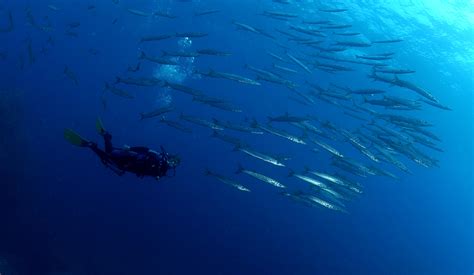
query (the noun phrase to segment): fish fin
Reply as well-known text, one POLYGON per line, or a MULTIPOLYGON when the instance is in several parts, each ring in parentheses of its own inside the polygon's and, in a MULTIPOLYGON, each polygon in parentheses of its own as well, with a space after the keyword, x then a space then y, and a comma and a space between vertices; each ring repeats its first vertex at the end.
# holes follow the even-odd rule
POLYGON ((70 129, 65 129, 64 132, 64 137, 70 144, 81 147, 86 147, 89 142, 89 141, 83 138, 78 134, 72 130, 70 129))
POLYGON ((122 78, 117 76, 116 79, 115 84, 118 83, 120 83, 122 79, 120 79, 122 78))
POLYGON ((309 166, 305 166, 304 168, 304 172, 305 174, 309 172, 310 170, 309 166))
POLYGON ((211 137, 217 137, 219 135, 217 131, 215 130, 213 130, 213 134, 212 132, 211 137))
POLYGON ((205 168, 204 171, 204 175, 208 176, 212 174, 212 172, 207 168, 205 168))
POLYGON ((140 114, 140 120, 144 120, 145 118, 145 117, 144 113, 140 113, 139 116, 140 114))

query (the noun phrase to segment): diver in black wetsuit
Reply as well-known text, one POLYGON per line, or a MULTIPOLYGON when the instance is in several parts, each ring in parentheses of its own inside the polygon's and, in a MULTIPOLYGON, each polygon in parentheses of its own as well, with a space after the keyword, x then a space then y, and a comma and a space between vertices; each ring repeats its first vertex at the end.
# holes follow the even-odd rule
POLYGON ((180 160, 179 156, 167 154, 161 146, 161 152, 159 153, 146 147, 132 147, 124 146, 124 148, 116 148, 112 146, 112 135, 103 129, 100 119, 97 124, 98 133, 104 137, 105 150, 98 148, 97 143, 89 141, 81 137, 70 129, 66 129, 64 134, 66 139, 73 144, 82 147, 87 147, 94 151, 99 157, 104 165, 112 170, 119 175, 123 175, 126 171, 136 174, 138 177, 151 176, 159 179, 167 175, 169 170, 173 169, 173 177, 175 172, 175 168, 179 165, 180 160))

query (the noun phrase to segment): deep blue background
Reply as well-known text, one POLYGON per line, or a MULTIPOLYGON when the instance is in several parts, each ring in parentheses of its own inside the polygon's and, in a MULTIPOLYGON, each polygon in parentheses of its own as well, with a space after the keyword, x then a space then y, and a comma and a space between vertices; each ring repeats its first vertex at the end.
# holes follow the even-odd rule
MULTIPOLYGON (((191 31, 209 32, 209 37, 193 40, 192 49, 209 47, 232 52, 232 57, 205 57, 194 60, 193 67, 203 69, 211 68, 252 76, 243 64, 265 67, 273 61, 264 50, 282 52, 270 40, 234 29, 232 19, 273 31, 278 23, 256 15, 271 7, 270 1, 242 1, 183 3, 121 0, 117 6, 110 1, 96 1, 94 11, 86 10, 89 3, 78 1, 52 3, 41 1, 7 1, 0 4, 3 19, 6 9, 14 12, 15 32, 0 34, 0 49, 8 54, 0 64, 1 88, 23 90, 21 101, 23 116, 13 137, 16 150, 3 160, 1 205, 0 254, 18 274, 47 274, 53 270, 81 274, 348 274, 469 274, 474 271, 473 179, 473 110, 472 55, 465 54, 464 47, 472 44, 472 27, 455 29, 434 15, 428 16, 431 26, 408 7, 404 16, 396 17, 396 6, 375 6, 371 2, 347 5, 355 16, 349 22, 371 39, 391 38, 391 33, 403 36, 406 41, 395 46, 388 45, 380 49, 399 52, 399 64, 418 70, 412 78, 455 110, 447 113, 427 108, 418 115, 435 123, 435 131, 442 139, 442 148, 447 152, 434 155, 440 159, 440 168, 426 169, 410 164, 413 175, 403 175, 399 182, 380 177, 364 180, 364 194, 348 206, 349 215, 305 207, 287 200, 268 187, 244 175, 233 175, 238 163, 280 179, 287 185, 298 185, 297 180, 286 178, 287 170, 274 168, 232 150, 231 146, 211 138, 209 129, 194 127, 191 136, 152 121, 140 121, 138 113, 151 110, 162 103, 159 99, 168 94, 177 110, 170 118, 177 118, 180 111, 209 118, 213 117, 239 121, 246 117, 264 120, 267 116, 289 112, 299 114, 311 113, 343 127, 351 128, 353 123, 332 108, 322 103, 315 109, 303 108, 286 98, 290 92, 268 83, 260 87, 246 86, 223 80, 189 77, 182 83, 230 100, 244 110, 244 114, 228 114, 193 103, 187 95, 155 88, 126 88, 138 96, 133 102, 107 94, 107 110, 103 109, 100 99, 105 80, 112 83, 117 75, 125 75, 127 66, 135 64, 140 49, 158 55, 162 49, 177 50, 177 39, 141 45, 137 42, 144 35, 191 31), (91 152, 73 147, 62 139, 63 128, 71 127, 92 140, 101 140, 95 132, 94 121, 99 114, 113 135, 115 144, 144 145, 156 148, 160 145, 183 156, 176 177, 158 183, 151 179, 137 179, 134 175, 117 176, 105 168, 91 152), (205 167, 237 179, 252 189, 252 193, 241 193, 202 174, 205 167), (176 20, 143 18, 127 13, 126 8, 155 10, 157 5, 179 16, 176 20), (48 15, 54 29, 46 33, 27 25, 25 7, 30 8, 38 24, 48 15), (65 35, 66 24, 73 21, 81 21, 78 39, 65 35), (37 61, 28 65, 25 40, 30 36, 37 61), (194 10, 221 8, 220 13, 200 18, 192 17, 194 10), (78 87, 62 74, 65 64, 77 74, 78 87), (55 41, 45 56, 39 52, 51 34, 55 41), (26 62, 24 70, 18 68, 18 55, 24 55, 26 62), (47 8, 48 3, 62 8, 56 12, 47 8), (88 52, 89 48, 99 49, 96 57, 88 52), (389 19, 382 17, 383 12, 394 16, 389 19)), ((293 156, 289 166, 299 171, 305 165, 330 171, 328 155, 307 152, 307 148, 288 143, 278 138, 235 134, 260 150, 293 156)), ((330 81, 350 85, 366 85, 370 82, 361 74, 334 76, 316 72, 310 80, 325 85, 330 81)), ((313 13, 308 8, 317 4, 297 3, 284 9, 303 15, 313 13)), ((140 76, 152 76, 155 65, 144 63, 140 76)))

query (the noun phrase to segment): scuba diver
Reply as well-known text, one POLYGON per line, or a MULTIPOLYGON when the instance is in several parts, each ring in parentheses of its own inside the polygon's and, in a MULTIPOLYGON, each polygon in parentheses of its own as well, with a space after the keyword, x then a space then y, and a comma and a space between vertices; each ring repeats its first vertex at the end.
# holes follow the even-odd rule
POLYGON ((151 176, 156 178, 157 180, 168 175, 168 171, 172 169, 174 173, 170 176, 175 176, 175 168, 180 164, 180 158, 176 155, 167 154, 162 146, 160 154, 146 147, 131 147, 125 146, 122 148, 113 147, 111 134, 105 130, 99 118, 96 123, 97 132, 104 138, 104 150, 98 148, 97 143, 86 140, 70 129, 65 129, 64 134, 65 139, 75 146, 90 148, 100 159, 104 165, 112 170, 118 175, 122 175, 127 171, 135 174, 139 177, 151 176))

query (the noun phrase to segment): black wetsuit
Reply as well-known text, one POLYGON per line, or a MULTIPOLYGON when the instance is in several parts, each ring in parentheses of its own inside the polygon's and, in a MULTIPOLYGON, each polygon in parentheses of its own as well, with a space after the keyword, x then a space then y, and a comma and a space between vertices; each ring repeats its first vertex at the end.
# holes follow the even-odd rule
POLYGON ((168 170, 170 167, 167 161, 168 155, 164 152, 158 153, 146 147, 131 147, 126 149, 116 148, 111 144, 112 137, 110 133, 107 132, 103 134, 105 146, 105 151, 99 148, 96 143, 90 142, 86 145, 96 153, 104 164, 118 174, 121 175, 127 171, 135 174, 140 177, 151 176, 160 178, 166 175, 168 170))

